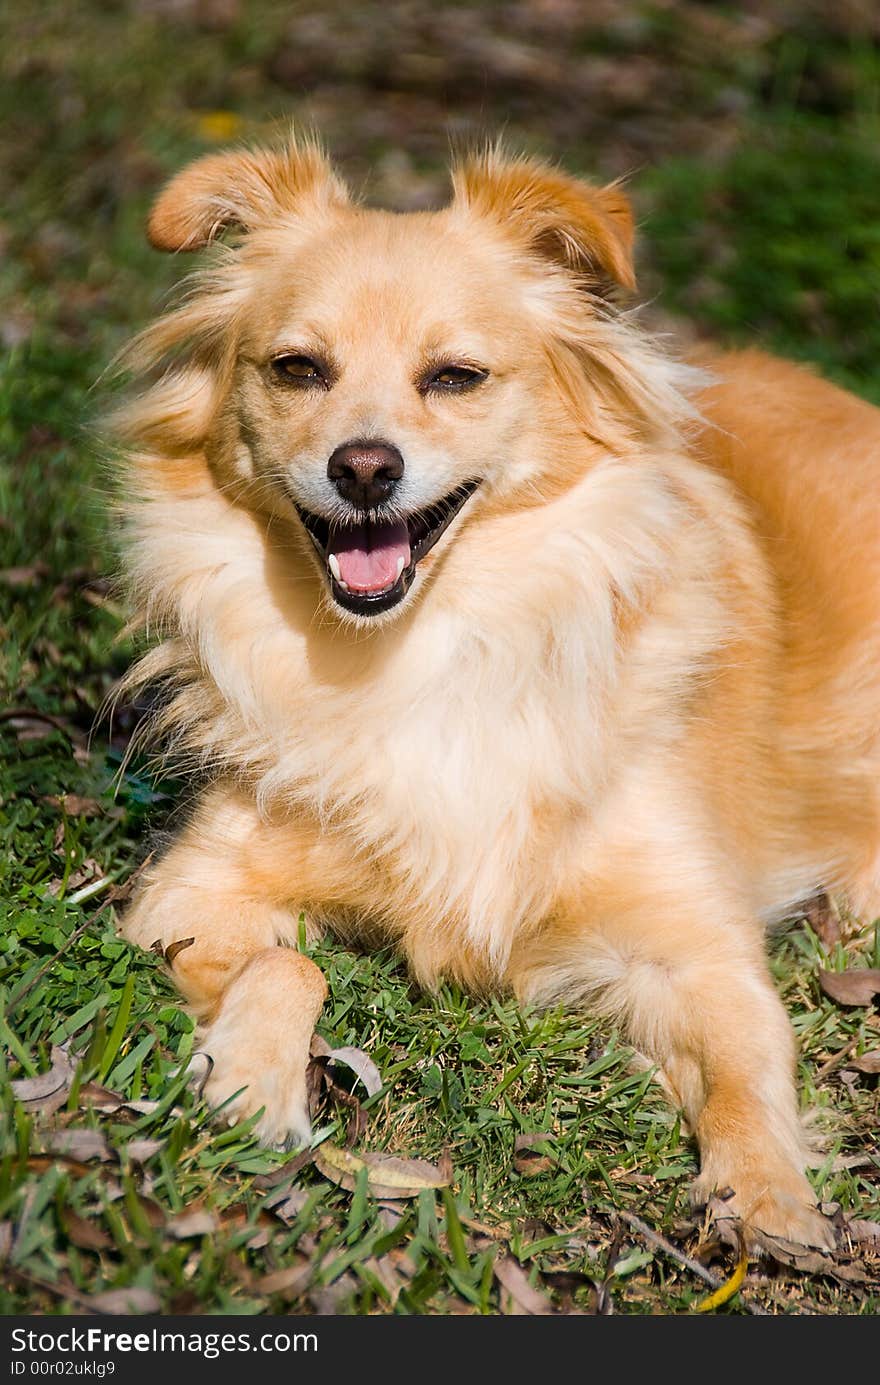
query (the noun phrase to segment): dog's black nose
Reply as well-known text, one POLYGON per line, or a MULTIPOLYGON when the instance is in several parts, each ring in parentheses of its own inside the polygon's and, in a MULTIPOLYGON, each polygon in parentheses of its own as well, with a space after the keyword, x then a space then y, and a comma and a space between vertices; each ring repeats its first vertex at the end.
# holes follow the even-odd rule
POLYGON ((342 497, 357 507, 366 509, 374 507, 390 498, 404 472, 404 462, 399 450, 385 443, 366 441, 347 444, 336 449, 329 459, 327 474, 342 497))

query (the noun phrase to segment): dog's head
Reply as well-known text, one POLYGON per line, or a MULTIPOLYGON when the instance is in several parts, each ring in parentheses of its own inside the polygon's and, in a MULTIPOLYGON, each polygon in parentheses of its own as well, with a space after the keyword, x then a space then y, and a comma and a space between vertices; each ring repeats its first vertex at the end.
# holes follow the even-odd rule
POLYGON ((329 608, 359 620, 401 609, 446 545, 480 510, 540 503, 583 474, 590 439, 620 437, 664 413, 668 377, 647 379, 626 340, 613 293, 633 286, 631 214, 619 187, 592 188, 529 159, 507 159, 494 150, 466 160, 454 171, 452 204, 438 212, 398 214, 357 206, 315 145, 296 142, 281 149, 212 155, 183 170, 162 192, 150 216, 149 237, 163 251, 194 250, 209 244, 228 226, 237 232, 185 304, 145 335, 148 355, 177 354, 155 409, 166 449, 201 447, 219 483, 288 521, 308 542, 329 608))

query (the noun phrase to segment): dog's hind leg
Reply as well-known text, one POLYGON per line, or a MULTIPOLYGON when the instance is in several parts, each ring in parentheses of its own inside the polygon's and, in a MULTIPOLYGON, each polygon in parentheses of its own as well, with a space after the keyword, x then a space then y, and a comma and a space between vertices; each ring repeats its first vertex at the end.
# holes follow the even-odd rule
POLYGON ((123 936, 147 949, 158 944, 168 960, 174 980, 203 1023, 198 1045, 214 1060, 204 1094, 231 1122, 263 1111, 255 1129, 263 1143, 282 1146, 308 1141, 310 1130, 305 1082, 310 1040, 327 992, 322 972, 295 947, 301 908, 306 907, 322 870, 323 837, 298 821, 286 819, 272 823, 261 818, 252 800, 235 789, 214 788, 201 803, 193 819, 165 856, 146 873, 122 924, 123 936))

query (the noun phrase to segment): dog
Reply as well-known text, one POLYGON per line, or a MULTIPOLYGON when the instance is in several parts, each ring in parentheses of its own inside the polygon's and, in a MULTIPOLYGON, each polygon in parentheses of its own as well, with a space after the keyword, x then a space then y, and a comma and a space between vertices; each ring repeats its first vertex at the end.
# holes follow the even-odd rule
POLYGON ((159 639, 128 679, 167 688, 150 732, 206 775, 208 786, 168 852, 144 871, 121 927, 132 943, 166 950, 178 986, 199 1017, 214 1066, 205 1095, 274 1146, 309 1140, 305 1064, 327 986, 318 968, 297 948, 298 930, 397 945, 422 986, 448 977, 478 992, 500 989, 536 1005, 564 1002, 609 1017, 656 1070, 699 1143, 698 1205, 723 1189, 746 1234, 830 1248, 836 1236, 803 1173, 808 1151, 794 1082, 795 1038, 765 963, 765 928, 818 888, 840 891, 864 917, 880 909, 880 411, 800 368, 753 350, 680 362, 645 332, 625 301, 634 288, 632 211, 619 185, 599 187, 492 146, 455 166, 450 204, 438 211, 401 214, 359 206, 314 140, 208 155, 181 171, 161 192, 149 218, 149 240, 163 252, 215 248, 181 304, 138 337, 129 360, 146 382, 121 414, 126 567, 138 616, 159 639))

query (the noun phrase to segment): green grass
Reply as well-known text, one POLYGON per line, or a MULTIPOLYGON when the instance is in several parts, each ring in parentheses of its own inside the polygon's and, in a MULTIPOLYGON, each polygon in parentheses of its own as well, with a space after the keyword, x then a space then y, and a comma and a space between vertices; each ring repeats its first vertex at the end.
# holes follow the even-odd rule
POLYGON ((672 161, 645 182, 655 190, 650 223, 656 271, 668 306, 734 344, 764 345, 790 357, 811 361, 841 383, 880 403, 880 312, 880 223, 876 190, 880 181, 880 152, 859 133, 829 130, 822 122, 806 121, 764 128, 762 141, 743 146, 721 165, 694 166, 693 161, 672 161))
MULTIPOLYGON (((690 1254, 702 1241, 685 1199, 696 1156, 670 1108, 612 1035, 576 1013, 524 1014, 513 1004, 417 992, 392 954, 360 955, 328 944, 315 952, 332 992, 319 1027, 329 1042, 366 1048, 381 1069, 384 1090, 363 1105, 367 1123, 356 1147, 452 1162, 452 1185, 390 1208, 361 1185, 344 1192, 311 1166, 276 1184, 283 1157, 258 1149, 246 1127, 225 1130, 176 1076, 192 1050, 194 1030, 155 958, 123 946, 115 935, 113 904, 96 913, 180 810, 186 788, 119 765, 136 711, 93 727, 103 700, 131 656, 111 583, 117 560, 102 457, 91 424, 107 400, 100 374, 126 337, 149 319, 182 266, 151 254, 141 234, 146 206, 165 173, 210 146, 215 131, 259 135, 286 114, 317 115, 355 173, 406 141, 399 113, 410 99, 415 153, 403 176, 419 189, 445 161, 447 111, 437 90, 404 94, 368 86, 353 59, 328 96, 281 84, 271 57, 288 24, 288 8, 259 3, 221 30, 94 2, 69 6, 10 6, 0 87, 3 333, 12 345, 0 368, 0 737, 0 1313, 77 1311, 102 1292, 137 1286, 168 1312, 338 1311, 419 1313, 500 1312, 508 1306, 493 1267, 507 1253, 561 1311, 689 1312, 707 1286, 677 1259, 647 1242, 626 1217, 634 1216, 690 1254), (77 1057, 72 1092, 54 1115, 29 1112, 13 1100, 10 1083, 46 1070, 60 1041, 77 1057), (59 1131, 100 1133, 99 1158, 58 1154, 59 1131), (98 1112, 87 1098, 95 1081, 145 1107, 98 1112), (531 1165, 516 1157, 516 1136, 547 1132, 531 1165), (195 1208, 210 1217, 188 1230, 180 1215, 195 1208)), ((878 398, 877 56, 866 40, 805 30, 715 58, 716 45, 683 44, 680 14, 644 7, 689 97, 681 120, 705 119, 682 156, 674 136, 636 182, 647 284, 665 306, 722 340, 752 340, 815 361, 849 386, 878 398), (736 90, 738 115, 719 154, 712 122, 719 87, 736 90)), ((816 1187, 846 1213, 880 1221, 877 1079, 847 1070, 845 1058, 880 1045, 876 1013, 836 1007, 818 990, 817 968, 880 962, 875 934, 847 935, 829 951, 802 922, 774 944, 773 967, 801 1042, 801 1086, 829 1139, 816 1187)), ((603 123, 573 129, 560 150, 556 110, 546 93, 509 115, 509 88, 490 82, 480 98, 482 123, 585 169, 620 173, 603 123)), ((880 1304, 870 1286, 781 1271, 751 1278, 724 1311, 873 1313, 880 1304)), ((640 59, 638 34, 586 32, 570 43, 571 55, 640 59)), ((318 1116, 320 1137, 343 1144, 352 1109, 341 1099, 318 1116)), ((665 118, 644 94, 634 113, 652 137, 665 118)), ((715 1274, 733 1269, 728 1251, 706 1247, 715 1274)))

